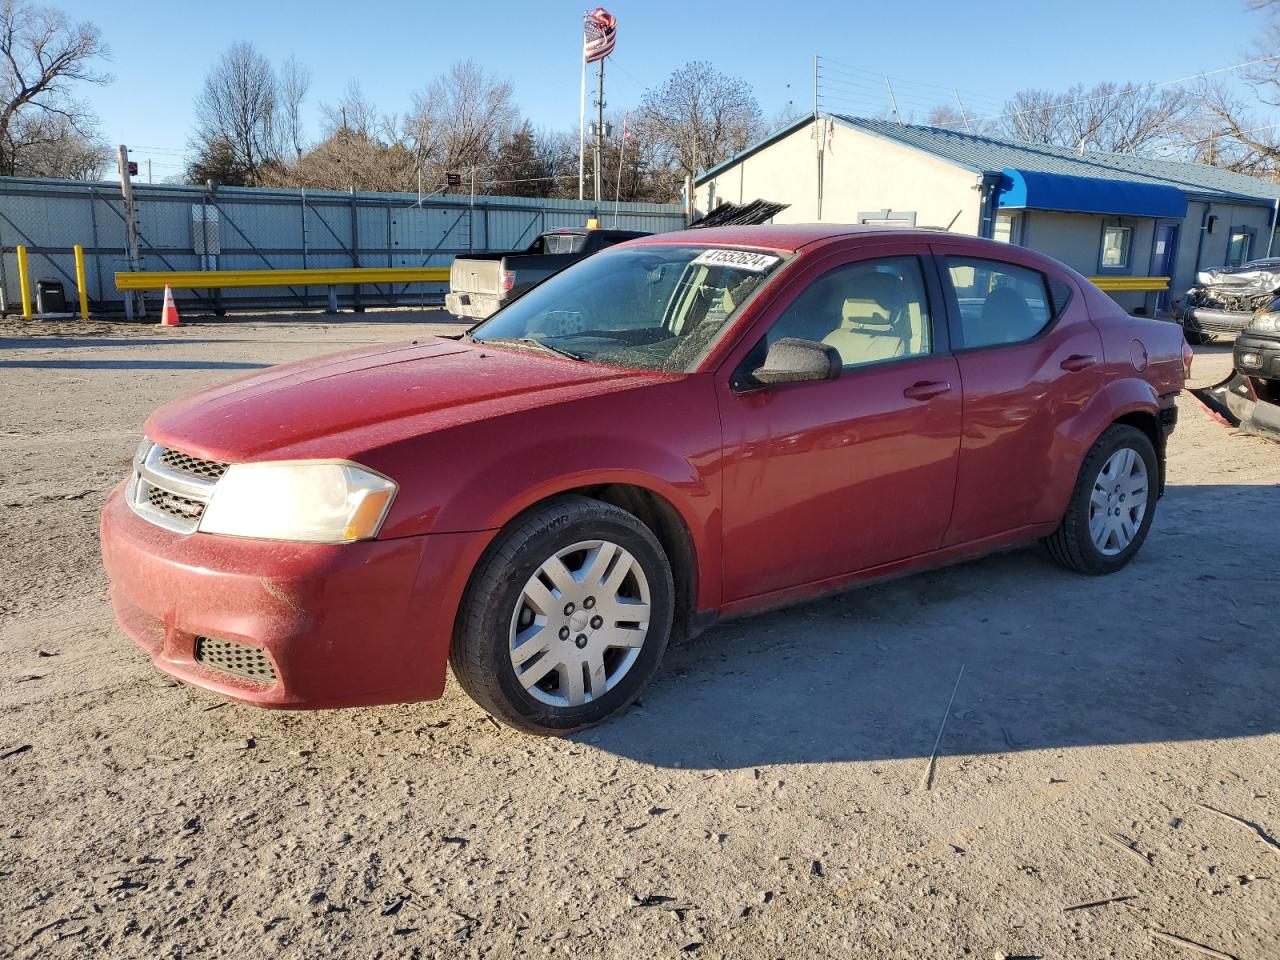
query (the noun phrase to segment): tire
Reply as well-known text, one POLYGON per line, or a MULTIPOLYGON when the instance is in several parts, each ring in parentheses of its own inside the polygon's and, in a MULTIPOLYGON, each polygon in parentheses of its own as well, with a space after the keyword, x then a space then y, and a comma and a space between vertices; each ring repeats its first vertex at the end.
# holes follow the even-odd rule
POLYGON ((487 550, 470 579, 455 627, 449 660, 457 681, 476 703, 506 725, 535 735, 563 735, 598 723, 627 707, 657 670, 669 640, 675 606, 671 565, 654 533, 633 515, 616 506, 580 496, 565 496, 545 503, 514 519, 487 550))
POLYGON ((1068 569, 1084 574, 1101 575, 1117 572, 1131 561, 1145 541, 1153 519, 1159 490, 1159 465, 1155 449, 1149 437, 1136 427, 1114 423, 1100 436, 1084 459, 1066 511, 1058 529, 1041 541, 1052 559, 1068 569), (1139 468, 1135 463, 1129 476, 1122 475, 1121 465, 1126 461, 1118 459, 1124 450, 1140 461, 1145 474, 1145 489, 1140 495, 1137 490, 1139 468), (1140 518, 1134 523, 1132 515, 1136 496, 1145 496, 1140 518), (1129 524, 1109 519, 1111 510, 1120 511, 1129 524), (1099 544, 1096 532, 1103 532, 1103 542, 1099 544), (1100 481, 1106 481, 1106 488, 1099 487, 1100 481), (1118 472, 1107 476, 1108 468, 1118 472), (1101 492, 1095 500, 1095 489, 1101 492))

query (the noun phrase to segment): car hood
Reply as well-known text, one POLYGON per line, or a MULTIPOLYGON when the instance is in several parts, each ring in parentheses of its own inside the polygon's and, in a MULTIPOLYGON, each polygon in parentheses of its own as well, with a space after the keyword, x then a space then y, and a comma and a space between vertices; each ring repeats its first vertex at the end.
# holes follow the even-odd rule
POLYGON ((435 338, 412 343, 336 354, 274 367, 202 390, 160 408, 147 420, 146 433, 155 442, 206 458, 234 462, 272 458, 342 458, 411 436, 534 407, 663 379, 663 375, 612 368, 545 355, 435 338))

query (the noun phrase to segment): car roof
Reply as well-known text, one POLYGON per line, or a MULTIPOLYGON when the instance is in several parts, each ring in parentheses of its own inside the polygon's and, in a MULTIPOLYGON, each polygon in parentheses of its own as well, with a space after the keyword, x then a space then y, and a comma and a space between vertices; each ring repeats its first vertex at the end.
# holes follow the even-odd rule
POLYGON ((944 231, 937 229, 818 223, 808 224, 731 225, 722 227, 696 228, 653 235, 632 244, 678 244, 757 247, 783 252, 794 252, 810 244, 841 237, 898 238, 935 239, 944 231))

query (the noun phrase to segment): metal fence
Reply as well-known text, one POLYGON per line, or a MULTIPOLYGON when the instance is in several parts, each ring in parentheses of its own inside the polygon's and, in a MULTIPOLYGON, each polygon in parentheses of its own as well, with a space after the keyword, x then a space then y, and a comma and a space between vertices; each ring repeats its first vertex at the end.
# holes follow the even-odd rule
MULTIPOLYGON (((457 254, 522 249, 545 230, 583 225, 589 217, 598 217, 602 226, 656 232, 683 228, 686 219, 678 204, 625 203, 596 205, 589 201, 456 195, 419 199, 416 195, 221 187, 209 190, 199 187, 134 184, 143 270, 169 270, 448 266, 457 254)), ((70 305, 76 301, 73 245, 84 246, 89 306, 96 313, 121 313, 124 296, 115 289, 114 272, 128 270, 124 205, 118 184, 0 177, 0 307, 7 314, 21 311, 16 246, 26 245, 32 289, 41 278, 62 282, 70 305)), ((223 290, 174 290, 180 308, 214 311, 324 308, 328 292, 319 286, 223 290)), ((446 284, 414 283, 339 288, 339 305, 355 308, 440 304, 446 284)))

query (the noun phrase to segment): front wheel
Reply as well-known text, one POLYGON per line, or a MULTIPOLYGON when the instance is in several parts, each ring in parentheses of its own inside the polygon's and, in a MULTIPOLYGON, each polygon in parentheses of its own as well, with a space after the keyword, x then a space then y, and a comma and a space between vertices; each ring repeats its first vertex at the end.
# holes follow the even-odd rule
POLYGON ((655 535, 635 516, 613 505, 572 495, 552 501, 517 519, 499 536, 474 573, 463 602, 450 652, 450 663, 460 684, 481 707, 508 725, 532 734, 564 734, 599 722, 628 705, 655 672, 667 645, 672 623, 674 590, 671 567, 655 535))
POLYGON ((1042 541, 1052 558, 1061 565, 1078 572, 1096 575, 1113 573, 1127 565, 1138 552, 1150 529, 1158 496, 1159 466, 1154 446, 1146 434, 1130 425, 1114 424, 1101 435, 1084 459, 1069 505, 1058 529, 1042 541))

